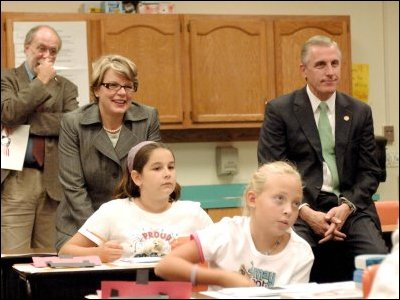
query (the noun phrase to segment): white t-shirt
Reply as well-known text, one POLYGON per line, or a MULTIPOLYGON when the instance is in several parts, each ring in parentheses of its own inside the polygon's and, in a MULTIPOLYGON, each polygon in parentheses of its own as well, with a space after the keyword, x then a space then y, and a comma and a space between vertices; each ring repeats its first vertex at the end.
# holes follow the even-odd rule
POLYGON ((392 234, 392 244, 393 246, 391 251, 384 260, 383 260, 378 269, 372 284, 371 290, 368 296, 369 299, 399 299, 399 227, 392 234))
MULTIPOLYGON (((273 287, 296 283, 303 283, 308 282, 314 258, 312 250, 308 243, 298 235, 291 228, 289 231, 290 235, 290 239, 286 247, 280 253, 269 255, 260 253, 255 246, 250 231, 250 217, 237 216, 232 218, 224 218, 219 222, 202 230, 200 230, 193 235, 199 246, 200 254, 201 258, 210 263, 210 267, 216 267, 227 270, 238 272, 251 278, 259 286, 273 287)), ((211 290, 217 287, 210 287, 211 290)))
POLYGON ((164 212, 160 213, 151 213, 142 209, 128 198, 113 200, 103 204, 85 223, 79 230, 80 233, 98 245, 110 240, 116 240, 120 242, 124 249, 123 257, 142 256, 161 256, 170 252, 171 248, 171 244, 175 238, 189 235, 197 230, 202 229, 213 223, 211 219, 208 215, 200 206, 200 202, 188 201, 179 201, 173 202, 170 208, 164 212))

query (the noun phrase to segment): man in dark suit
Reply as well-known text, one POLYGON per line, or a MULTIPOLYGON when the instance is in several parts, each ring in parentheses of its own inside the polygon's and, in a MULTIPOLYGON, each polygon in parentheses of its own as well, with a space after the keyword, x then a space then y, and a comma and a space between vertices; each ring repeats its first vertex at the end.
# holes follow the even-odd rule
POLYGON ((340 77, 341 53, 336 43, 326 36, 316 36, 309 39, 302 48, 300 70, 307 83, 306 87, 268 102, 266 106, 265 118, 260 134, 258 148, 258 163, 263 163, 276 160, 288 160, 294 163, 301 173, 304 185, 304 202, 299 208, 299 216, 294 230, 311 244, 314 252, 315 260, 310 280, 320 282, 331 281, 352 280, 355 256, 360 254, 377 253, 388 253, 382 236, 380 223, 374 204, 371 198, 378 186, 381 170, 374 155, 375 147, 372 113, 368 105, 336 90, 340 77), (332 261, 334 256, 339 257, 339 264, 332 261), (329 248, 331 257, 323 256, 329 248), (333 268, 338 269, 335 277, 333 268))
POLYGON ((26 57, 26 61, 18 67, 1 72, 1 117, 2 129, 12 132, 13 128, 23 124, 30 125, 28 144, 22 171, 1 169, 1 250, 15 251, 20 249, 49 247, 55 248, 55 213, 58 203, 62 197, 62 190, 58 177, 58 138, 60 126, 60 119, 64 112, 72 111, 78 107, 77 97, 78 93, 76 85, 65 78, 57 75, 53 65, 61 46, 61 39, 55 30, 48 26, 40 25, 33 28, 27 33, 24 44, 24 50, 26 57))

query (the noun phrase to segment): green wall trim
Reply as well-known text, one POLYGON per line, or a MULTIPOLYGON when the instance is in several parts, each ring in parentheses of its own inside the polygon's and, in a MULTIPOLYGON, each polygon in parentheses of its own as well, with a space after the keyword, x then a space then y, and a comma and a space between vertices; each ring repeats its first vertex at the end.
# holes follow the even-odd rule
POLYGON ((203 209, 218 208, 241 207, 242 203, 242 196, 246 185, 244 184, 223 184, 219 185, 206 185, 184 186, 182 187, 181 198, 183 200, 187 200, 196 201, 200 202, 203 209))

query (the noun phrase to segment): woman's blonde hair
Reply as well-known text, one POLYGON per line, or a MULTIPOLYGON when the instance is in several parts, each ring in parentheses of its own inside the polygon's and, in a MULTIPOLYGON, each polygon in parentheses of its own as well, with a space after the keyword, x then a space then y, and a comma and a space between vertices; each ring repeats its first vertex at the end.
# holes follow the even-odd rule
POLYGON ((91 85, 91 98, 94 102, 98 102, 98 99, 94 93, 95 89, 99 87, 103 82, 105 73, 110 69, 111 69, 123 76, 127 78, 133 82, 134 91, 136 92, 138 88, 137 69, 136 65, 129 59, 125 57, 120 55, 113 54, 100 57, 98 60, 93 63, 93 67, 91 85))
POLYGON ((249 215, 250 211, 246 201, 246 196, 249 191, 253 191, 256 195, 260 195, 263 191, 267 182, 271 175, 275 175, 277 174, 281 175, 286 174, 295 176, 302 184, 301 175, 297 169, 292 163, 283 161, 275 161, 260 166, 253 174, 243 193, 243 215, 249 215))

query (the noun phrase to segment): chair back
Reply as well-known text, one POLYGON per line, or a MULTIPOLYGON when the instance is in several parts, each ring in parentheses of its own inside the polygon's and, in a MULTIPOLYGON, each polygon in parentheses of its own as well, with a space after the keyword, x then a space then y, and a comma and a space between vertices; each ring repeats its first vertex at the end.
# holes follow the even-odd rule
POLYGON ((364 299, 368 298, 372 285, 374 279, 377 271, 379 267, 379 264, 369 266, 364 270, 362 278, 362 283, 363 297, 364 299))
POLYGON ((398 220, 399 216, 399 201, 394 200, 386 201, 381 201, 383 200, 374 202, 376 207, 379 218, 382 226, 393 225, 397 225, 398 220))

